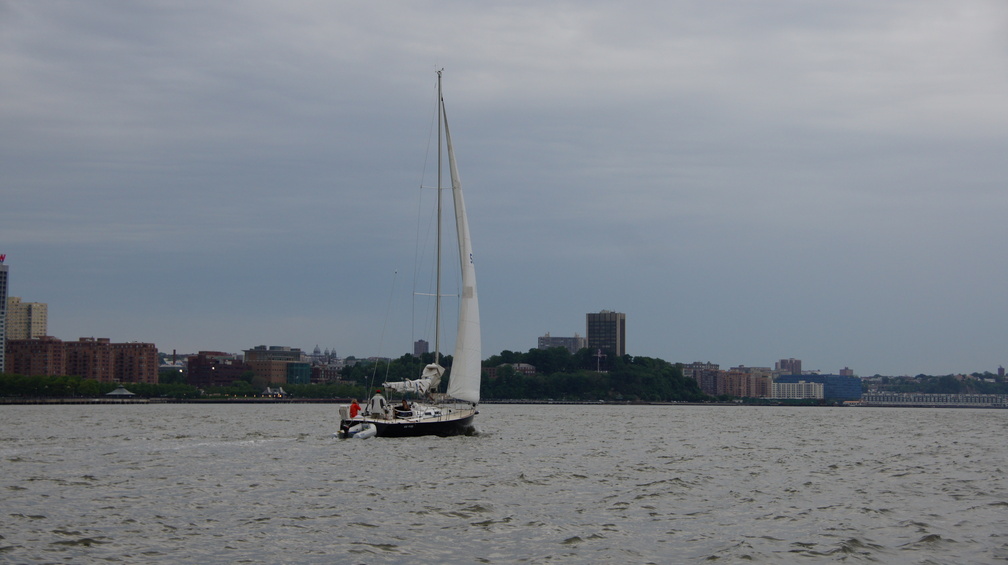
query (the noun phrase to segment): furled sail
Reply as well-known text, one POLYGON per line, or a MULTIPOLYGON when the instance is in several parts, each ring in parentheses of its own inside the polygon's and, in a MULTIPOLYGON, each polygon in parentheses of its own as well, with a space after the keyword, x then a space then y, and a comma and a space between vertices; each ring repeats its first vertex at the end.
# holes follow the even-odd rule
POLYGON ((437 388, 444 372, 444 368, 436 364, 428 364, 424 369, 419 379, 412 380, 389 382, 383 382, 383 386, 390 390, 405 393, 409 392, 414 393, 420 396, 425 396, 431 390, 437 388))
POLYGON ((444 118, 445 138, 447 147, 461 266, 461 276, 462 292, 460 297, 458 327, 456 339, 456 344, 447 392, 449 396, 465 401, 479 403, 480 395, 481 365, 481 344, 480 321, 475 277, 474 258, 460 179, 458 173, 443 100, 440 100, 444 118))

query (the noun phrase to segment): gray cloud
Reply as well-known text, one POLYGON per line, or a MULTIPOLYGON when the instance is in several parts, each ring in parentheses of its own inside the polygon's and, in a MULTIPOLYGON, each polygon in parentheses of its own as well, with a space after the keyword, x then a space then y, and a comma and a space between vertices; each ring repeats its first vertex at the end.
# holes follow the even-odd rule
POLYGON ((761 366, 791 355, 828 372, 848 365, 863 374, 989 370, 1002 363, 1000 333, 1008 303, 998 284, 1008 269, 999 248, 1006 211, 1006 10, 999 2, 781 2, 671 2, 617 7, 604 3, 413 3, 388 6, 334 2, 266 3, 6 3, 0 9, 2 100, 0 107, 0 248, 12 269, 12 294, 50 303, 51 333, 68 340, 83 334, 154 341, 163 349, 240 349, 260 343, 334 347, 346 354, 397 354, 410 348, 409 300, 396 297, 383 346, 379 344, 393 281, 402 295, 409 292, 417 200, 433 109, 434 69, 446 67, 446 91, 479 261, 485 351, 526 350, 538 335, 583 333, 584 313, 607 307, 628 313, 632 354, 761 366))

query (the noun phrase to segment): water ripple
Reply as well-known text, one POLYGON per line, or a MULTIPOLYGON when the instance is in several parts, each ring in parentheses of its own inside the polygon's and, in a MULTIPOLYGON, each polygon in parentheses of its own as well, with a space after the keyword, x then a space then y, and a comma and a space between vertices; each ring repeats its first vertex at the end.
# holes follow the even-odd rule
POLYGON ((330 438, 337 418, 333 407, 324 405, 230 406, 167 405, 119 406, 11 406, 0 434, 0 477, 8 526, 0 541, 0 562, 44 561, 355 563, 437 562, 441 563, 700 562, 806 563, 812 561, 940 563, 989 562, 1008 559, 1008 487, 1003 470, 1008 451, 1001 438, 1008 429, 1008 411, 725 407, 483 406, 478 434, 453 438, 341 441, 330 438), (644 423, 624 434, 626 420, 644 423))

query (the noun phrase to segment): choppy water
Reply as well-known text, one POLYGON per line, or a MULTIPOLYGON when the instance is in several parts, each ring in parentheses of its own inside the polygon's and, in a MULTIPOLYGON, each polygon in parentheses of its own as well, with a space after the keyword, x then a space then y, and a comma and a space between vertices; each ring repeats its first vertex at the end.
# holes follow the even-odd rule
POLYGON ((477 423, 481 433, 472 437, 335 440, 335 405, 1 406, 0 419, 0 562, 78 563, 100 561, 132 563, 413 563, 721 562, 798 563, 833 561, 899 563, 988 563, 1008 560, 1008 410, 508 405, 484 405, 477 423))

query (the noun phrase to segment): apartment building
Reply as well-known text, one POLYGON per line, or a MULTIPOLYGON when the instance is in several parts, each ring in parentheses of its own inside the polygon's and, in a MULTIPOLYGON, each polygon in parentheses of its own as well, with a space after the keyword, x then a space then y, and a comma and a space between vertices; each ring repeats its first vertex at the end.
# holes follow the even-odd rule
POLYGON ((599 313, 586 313, 586 325, 587 347, 593 351, 600 350, 604 353, 621 357, 626 355, 626 314, 602 309, 599 313))
POLYGON ((47 335, 47 303, 23 302, 21 298, 12 296, 7 298, 6 339, 13 340, 35 339, 47 335))
POLYGON ((77 376, 102 382, 134 382, 156 384, 158 380, 158 359, 156 345, 149 343, 111 343, 109 338, 84 337, 75 342, 65 342, 49 335, 33 339, 9 340, 6 348, 12 360, 10 373, 34 376, 56 376, 60 375, 77 376))

